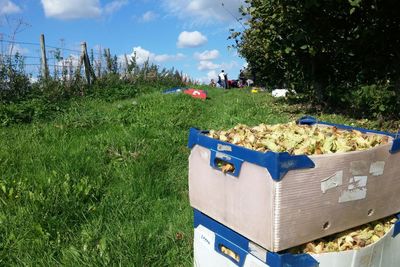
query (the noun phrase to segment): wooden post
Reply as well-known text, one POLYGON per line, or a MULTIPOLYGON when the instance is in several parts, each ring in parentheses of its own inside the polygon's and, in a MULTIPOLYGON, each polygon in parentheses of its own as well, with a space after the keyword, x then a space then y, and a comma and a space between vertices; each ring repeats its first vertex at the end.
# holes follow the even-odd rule
POLYGON ((126 54, 124 54, 125 64, 125 74, 128 74, 129 62, 126 54))
POLYGON ((82 44, 84 43, 81 43, 81 55, 80 55, 78 64, 75 75, 76 77, 80 77, 81 73, 81 68, 83 64, 84 60, 84 48, 82 44))
POLYGON ((112 71, 112 62, 110 50, 108 47, 105 51, 106 57, 107 69, 108 73, 111 73, 112 71))
POLYGON ((95 75, 93 70, 92 70, 90 62, 87 51, 87 47, 86 42, 82 42, 81 45, 82 54, 81 56, 85 69, 85 74, 88 84, 91 85, 92 81, 91 77, 94 81, 95 79, 95 75))
POLYGON ((93 64, 91 64, 88 58, 89 65, 89 69, 92 80, 93 81, 97 80, 96 79, 96 75, 95 73, 93 64))
POLYGON ((47 61, 46 55, 45 40, 44 34, 41 34, 40 38, 41 54, 41 65, 42 75, 47 81, 49 74, 49 73, 47 61))
POLYGON ((87 49, 86 42, 82 42, 81 45, 81 62, 83 62, 85 70, 85 74, 87 81, 87 82, 89 85, 91 84, 90 73, 88 66, 87 53, 87 49))
POLYGON ((99 46, 98 51, 98 58, 96 66, 97 70, 97 77, 101 77, 102 75, 102 60, 103 62, 102 50, 101 46, 99 46))
POLYGON ((90 51, 91 52, 90 57, 90 63, 93 68, 94 64, 94 52, 92 48, 90 51))

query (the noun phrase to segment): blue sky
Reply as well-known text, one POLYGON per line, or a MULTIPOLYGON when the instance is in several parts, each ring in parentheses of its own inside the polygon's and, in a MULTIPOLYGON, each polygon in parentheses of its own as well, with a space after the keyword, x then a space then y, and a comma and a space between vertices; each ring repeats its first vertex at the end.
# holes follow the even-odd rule
MULTIPOLYGON (((0 31, 5 41, 10 38, 16 24, 15 19, 21 19, 30 25, 21 27, 21 31, 15 35, 15 40, 26 42, 38 43, 40 34, 45 34, 46 45, 66 48, 74 50, 80 50, 80 42, 86 41, 89 48, 93 48, 95 52, 102 48, 110 48, 112 54, 117 56, 132 55, 136 50, 137 62, 142 62, 148 58, 152 62, 166 68, 174 67, 193 78, 207 83, 211 78, 215 78, 222 68, 227 72, 230 79, 236 79, 240 70, 246 62, 237 55, 235 50, 226 48, 233 43, 227 39, 230 28, 242 29, 241 25, 234 19, 239 17, 238 9, 244 0, 116 0, 112 1, 90 0, 0 0, 0 14, 1 18, 0 31), (8 16, 8 22, 4 19, 8 16)), ((39 56, 39 49, 36 45, 19 44, 14 49, 27 56, 39 56)), ((78 54, 71 51, 64 51, 64 56, 78 54)))

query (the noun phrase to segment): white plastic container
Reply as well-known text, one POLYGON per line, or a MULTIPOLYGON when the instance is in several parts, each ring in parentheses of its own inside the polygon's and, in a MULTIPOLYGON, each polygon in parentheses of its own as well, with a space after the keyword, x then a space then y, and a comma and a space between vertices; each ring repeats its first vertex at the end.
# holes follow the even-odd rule
POLYGON ((201 225, 195 229, 194 234, 194 266, 199 267, 227 267, 234 266, 257 267, 269 266, 251 254, 247 253, 240 248, 230 243, 225 239, 224 244, 229 243, 225 248, 231 250, 230 254, 227 250, 223 249, 222 248, 223 252, 215 248, 216 244, 216 237, 215 233, 201 225), (235 253, 237 256, 241 250, 241 255, 245 255, 242 265, 241 263, 229 255, 235 253))
MULTIPOLYGON (((400 212, 400 152, 400 139, 388 133, 357 129, 364 132, 388 135, 391 141, 387 144, 363 151, 310 156, 292 156, 287 153, 262 153, 210 138, 199 130, 191 129, 189 140, 191 151, 189 159, 189 194, 191 206, 199 210, 266 249, 275 252, 289 248, 400 212), (217 159, 233 164, 235 168, 233 173, 224 174, 217 166, 217 159)), ((354 129, 344 125, 334 125, 339 128, 354 129)), ((329 126, 332 124, 319 122, 322 125, 329 126)))
POLYGON ((344 267, 396 267, 400 266, 400 235, 396 235, 400 232, 400 221, 388 233, 377 242, 358 250, 317 254, 286 254, 269 252, 253 243, 247 239, 215 221, 200 212, 195 211, 194 248, 194 266, 199 267, 225 267, 246 266, 263 267, 261 266, 278 267, 344 267))

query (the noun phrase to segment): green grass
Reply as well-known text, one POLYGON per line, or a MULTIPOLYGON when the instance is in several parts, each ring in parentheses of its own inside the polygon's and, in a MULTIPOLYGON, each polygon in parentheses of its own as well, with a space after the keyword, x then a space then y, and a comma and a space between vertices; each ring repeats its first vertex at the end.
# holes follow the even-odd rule
MULTIPOLYGON (((303 115, 300 110, 273 99, 266 93, 252 94, 245 90, 224 91, 216 89, 209 89, 209 100, 203 101, 184 95, 151 93, 132 99, 111 102, 94 99, 75 100, 69 104, 69 109, 50 122, 37 122, 27 125, 16 125, 0 129, 0 266, 101 266, 105 265, 134 266, 192 266, 193 220, 188 195, 187 172, 189 150, 186 146, 189 128, 193 126, 203 129, 216 129, 229 128, 239 123, 254 125, 261 123, 278 123, 293 120, 303 115)), ((355 121, 334 115, 320 115, 320 119, 350 124, 355 121)))

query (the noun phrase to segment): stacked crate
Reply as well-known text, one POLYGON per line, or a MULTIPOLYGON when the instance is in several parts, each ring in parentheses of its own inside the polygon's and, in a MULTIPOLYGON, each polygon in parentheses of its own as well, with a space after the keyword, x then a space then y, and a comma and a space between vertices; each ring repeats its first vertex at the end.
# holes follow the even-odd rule
MULTIPOLYGON (((189 145, 191 152, 189 159, 189 194, 192 207, 209 219, 246 239, 253 246, 267 251, 267 255, 275 255, 282 260, 280 251, 372 221, 400 212, 400 152, 400 138, 389 133, 381 132, 322 122, 318 122, 319 125, 329 127, 334 126, 340 129, 356 129, 365 133, 387 135, 391 141, 387 144, 364 151, 358 151, 334 154, 306 156, 307 155, 294 156, 287 153, 258 152, 207 137, 204 132, 193 128, 190 130, 189 145), (230 173, 223 173, 218 166, 219 160, 234 165, 234 171, 230 173)), ((299 119, 299 124, 317 124, 316 120, 310 117, 299 119)), ((323 265, 324 260, 316 254, 315 259, 323 265)), ((195 233, 204 231, 204 225, 199 231, 196 227, 195 233)), ((291 266, 315 266, 313 265, 287 265, 291 266)), ((195 257, 197 243, 195 238, 195 257)), ((362 249, 354 254, 360 255, 362 249)), ((229 255, 229 250, 225 250, 229 255)))
POLYGON ((377 242, 358 250, 352 250, 341 252, 334 252, 318 254, 295 254, 279 252, 270 252, 229 228, 221 224, 197 210, 194 210, 194 266, 199 267, 232 267, 236 266, 255 267, 318 267, 396 267, 400 266, 400 228, 400 221, 398 221, 390 231, 377 242))

